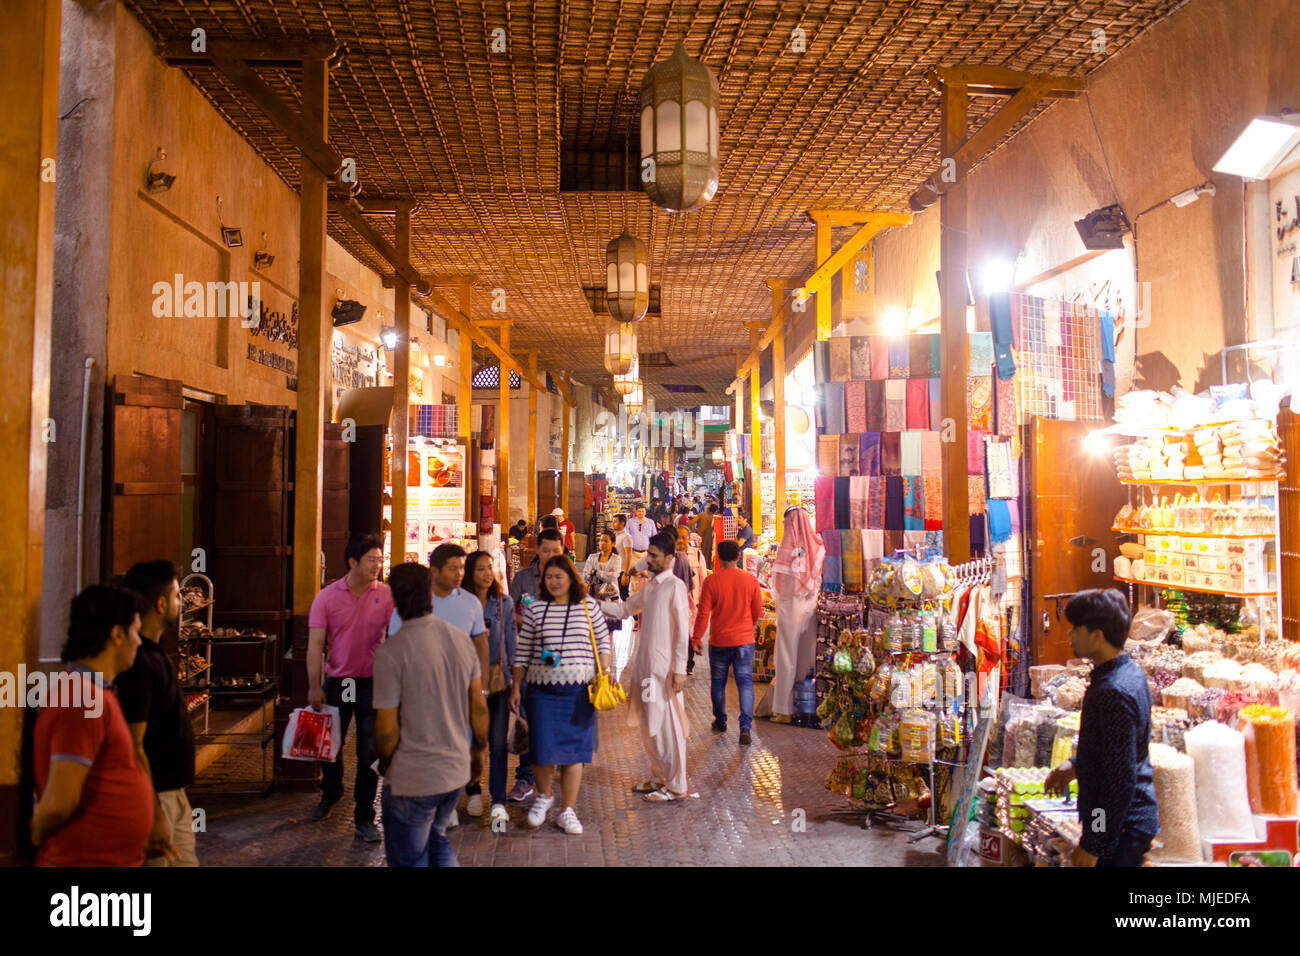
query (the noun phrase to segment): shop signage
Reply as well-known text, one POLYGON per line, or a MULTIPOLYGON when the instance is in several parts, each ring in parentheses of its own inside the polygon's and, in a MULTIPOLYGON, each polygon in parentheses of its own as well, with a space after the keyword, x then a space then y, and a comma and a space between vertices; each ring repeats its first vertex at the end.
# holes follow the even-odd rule
POLYGON ((280 355, 250 342, 248 346, 248 359, 254 362, 286 373, 292 376, 296 376, 296 361, 285 356, 280 355))
POLYGON ((1273 181, 1270 188, 1271 217, 1274 326, 1275 330, 1290 329, 1300 325, 1300 168, 1296 168, 1273 181))
POLYGON ((332 380, 338 388, 348 389, 377 386, 377 357, 373 351, 360 347, 355 348, 340 344, 335 344, 332 349, 332 380))
POLYGON ((268 342, 286 345, 291 349, 296 350, 298 346, 298 303, 294 301, 288 314, 270 309, 265 302, 249 297, 246 313, 251 315, 256 310, 258 319, 249 329, 250 336, 265 338, 268 342))

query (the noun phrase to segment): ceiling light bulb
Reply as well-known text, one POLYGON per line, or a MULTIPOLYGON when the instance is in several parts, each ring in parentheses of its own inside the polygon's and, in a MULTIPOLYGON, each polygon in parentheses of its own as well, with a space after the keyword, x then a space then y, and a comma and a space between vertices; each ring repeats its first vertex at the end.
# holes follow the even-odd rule
POLYGON ((884 334, 888 336, 897 336, 905 334, 906 330, 905 317, 901 310, 894 309, 885 312, 883 318, 884 334))
POLYGON ((438 353, 433 356, 433 362, 436 367, 445 367, 447 364, 447 358, 444 354, 438 353))
POLYGON ((1258 116, 1253 119, 1213 167, 1213 171, 1255 180, 1266 179, 1278 164, 1300 141, 1300 114, 1290 114, 1282 116, 1258 116))

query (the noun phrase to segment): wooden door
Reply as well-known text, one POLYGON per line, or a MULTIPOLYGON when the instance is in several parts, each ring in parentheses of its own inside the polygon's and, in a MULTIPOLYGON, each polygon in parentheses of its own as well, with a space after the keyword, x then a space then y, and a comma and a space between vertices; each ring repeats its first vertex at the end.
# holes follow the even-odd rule
POLYGON ((229 406, 217 408, 214 462, 214 534, 211 570, 216 599, 215 620, 219 625, 258 629, 284 640, 284 621, 288 619, 289 571, 291 551, 290 462, 292 412, 286 408, 266 406, 229 406))
POLYGON ((124 574, 135 562, 166 558, 188 566, 181 553, 183 484, 182 477, 182 383, 174 380, 122 375, 114 378, 112 401, 113 414, 109 418, 109 487, 112 502, 107 514, 107 575, 124 574))
POLYGON ((343 440, 344 426, 326 422, 324 430, 322 504, 322 533, 321 548, 324 554, 325 577, 328 582, 341 577, 348 571, 343 553, 348 539, 350 516, 350 457, 351 443, 343 440))
POLYGON ((1085 448, 1085 439, 1096 423, 1034 419, 1027 429, 1025 455, 1029 471, 1024 502, 1027 518, 1024 530, 1028 549, 1029 631, 1033 636, 1033 664, 1063 663, 1071 657, 1067 623, 1057 612, 1066 600, 1047 599, 1047 595, 1070 593, 1087 589, 1117 586, 1111 574, 1111 561, 1117 552, 1115 535, 1110 531, 1114 516, 1127 499, 1126 490, 1116 477, 1111 453, 1095 454, 1085 448))

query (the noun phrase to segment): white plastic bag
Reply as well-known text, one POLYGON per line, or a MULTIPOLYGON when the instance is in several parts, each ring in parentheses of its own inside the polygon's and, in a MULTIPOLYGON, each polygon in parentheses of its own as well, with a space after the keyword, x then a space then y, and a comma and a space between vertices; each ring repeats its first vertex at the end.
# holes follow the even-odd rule
POLYGON ((282 743, 281 757, 285 759, 321 761, 333 761, 341 751, 343 742, 339 730, 342 725, 338 707, 326 706, 323 710, 317 711, 309 707, 295 709, 290 713, 282 743))

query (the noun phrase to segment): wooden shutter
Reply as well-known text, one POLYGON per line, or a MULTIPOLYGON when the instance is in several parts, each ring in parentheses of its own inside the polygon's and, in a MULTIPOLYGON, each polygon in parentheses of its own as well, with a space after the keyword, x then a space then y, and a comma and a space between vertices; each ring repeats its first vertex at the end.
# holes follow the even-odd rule
POLYGON ((324 554, 325 577, 328 582, 341 577, 348 572, 343 553, 348 538, 350 518, 350 459, 351 443, 343 441, 344 426, 327 422, 324 427, 322 514, 322 538, 321 547, 324 554))
POLYGON ((135 562, 165 558, 188 566, 188 556, 181 556, 183 483, 181 478, 182 420, 182 383, 174 380, 122 375, 114 378, 109 445, 111 507, 107 516, 108 574, 124 574, 135 562))
POLYGON ((1278 432, 1283 453, 1287 461, 1287 475, 1279 483, 1279 499, 1276 505, 1279 513, 1279 571, 1282 596, 1282 636, 1290 641, 1300 639, 1300 551, 1296 551, 1300 544, 1300 479, 1296 478, 1300 471, 1300 417, 1288 408, 1281 411, 1278 418, 1278 432))

